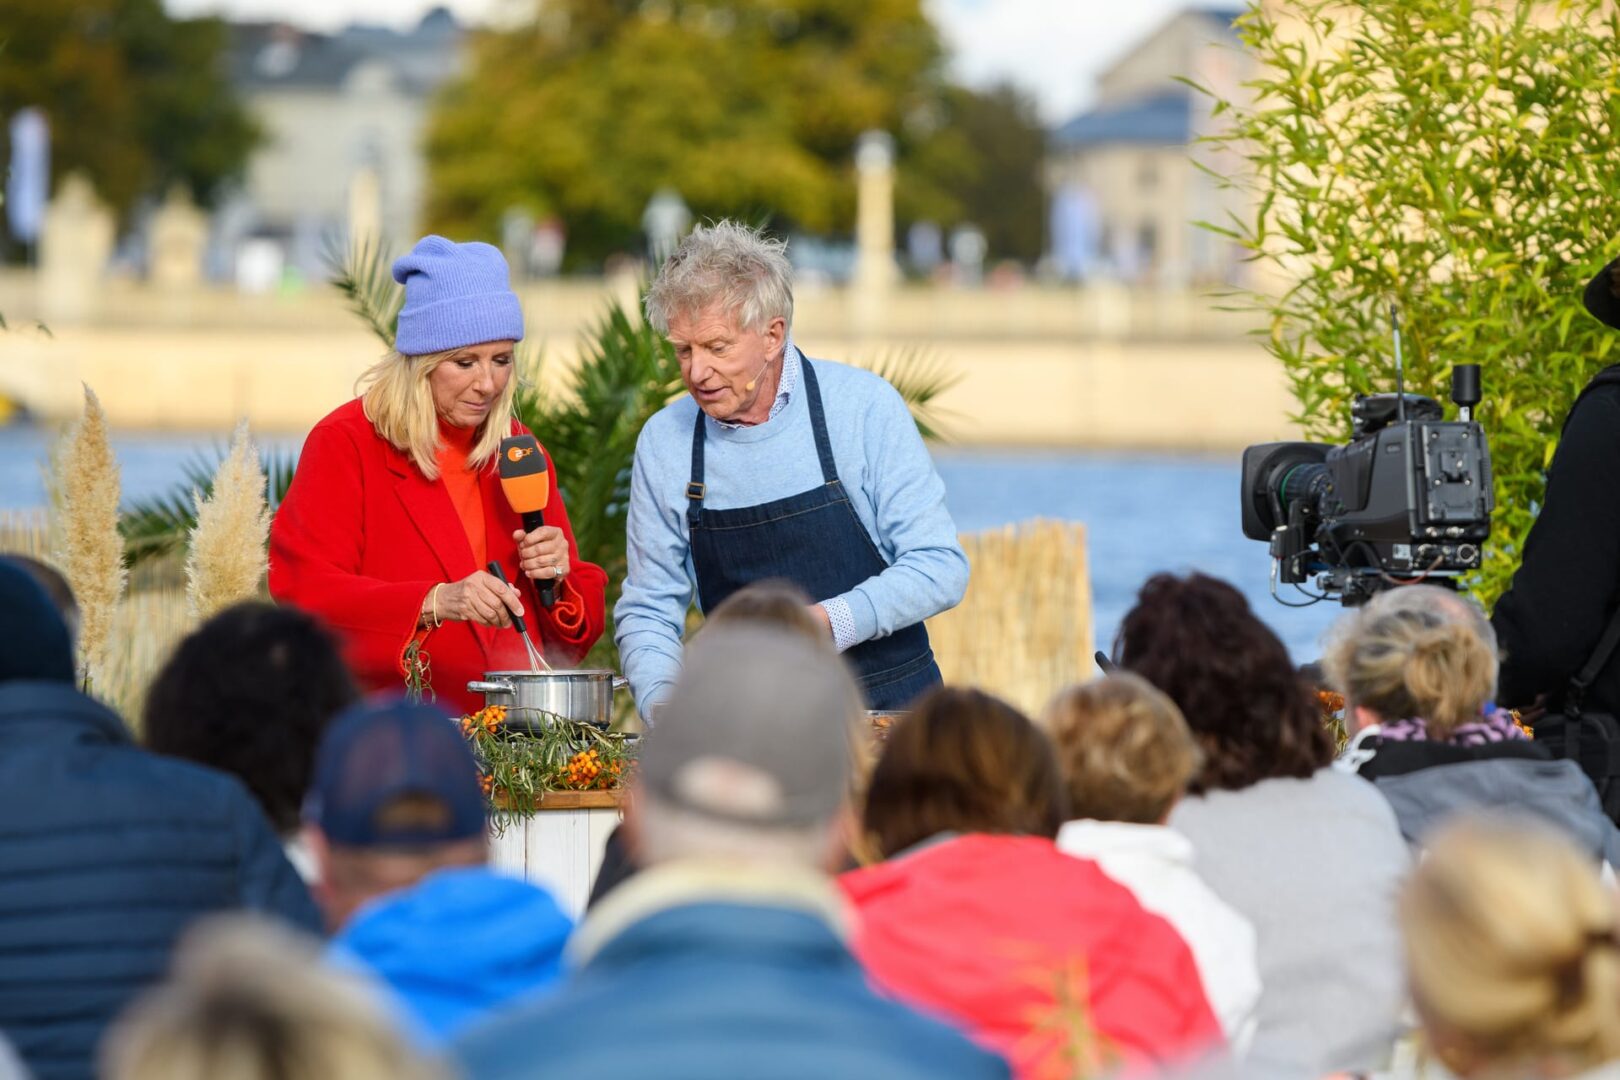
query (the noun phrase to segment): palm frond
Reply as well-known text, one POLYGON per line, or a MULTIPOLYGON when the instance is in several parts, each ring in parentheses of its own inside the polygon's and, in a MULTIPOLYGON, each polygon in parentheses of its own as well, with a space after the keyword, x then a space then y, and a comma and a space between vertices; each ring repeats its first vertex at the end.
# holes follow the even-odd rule
MULTIPOLYGON (((612 608, 625 572, 625 534, 631 470, 636 441, 645 422, 682 390, 679 364, 668 341, 614 299, 582 340, 581 360, 566 391, 546 391, 527 373, 515 404, 515 412, 549 450, 582 557, 603 566, 609 577, 608 608, 612 608)), ((603 639, 592 659, 612 663, 612 642, 603 639)))
POLYGON ((952 370, 946 362, 936 354, 918 347, 905 347, 886 352, 866 366, 891 384, 909 407, 920 434, 927 440, 948 441, 949 437, 945 420, 950 414, 938 407, 937 400, 961 381, 961 373, 952 370))
POLYGON ((332 283, 347 299, 350 308, 389 349, 394 345, 399 314, 404 302, 404 291, 392 278, 392 259, 385 243, 366 238, 350 244, 346 249, 336 242, 327 247, 326 260, 332 272, 332 283))

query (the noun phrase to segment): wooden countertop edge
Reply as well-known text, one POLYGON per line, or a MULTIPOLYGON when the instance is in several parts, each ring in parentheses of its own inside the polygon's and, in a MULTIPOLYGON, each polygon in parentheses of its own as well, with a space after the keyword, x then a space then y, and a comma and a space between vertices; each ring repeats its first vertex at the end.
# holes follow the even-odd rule
POLYGON ((622 789, 610 790, 549 792, 543 793, 533 808, 536 812, 570 810, 619 809, 622 799, 622 789))

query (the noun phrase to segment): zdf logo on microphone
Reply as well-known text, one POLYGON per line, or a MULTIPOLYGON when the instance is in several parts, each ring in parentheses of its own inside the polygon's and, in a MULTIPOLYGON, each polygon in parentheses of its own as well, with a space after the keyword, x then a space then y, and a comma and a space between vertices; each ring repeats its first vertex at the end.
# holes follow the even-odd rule
POLYGON ((531 445, 522 447, 514 446, 507 450, 507 456, 510 461, 514 463, 520 462, 524 457, 532 455, 537 452, 537 447, 531 445))

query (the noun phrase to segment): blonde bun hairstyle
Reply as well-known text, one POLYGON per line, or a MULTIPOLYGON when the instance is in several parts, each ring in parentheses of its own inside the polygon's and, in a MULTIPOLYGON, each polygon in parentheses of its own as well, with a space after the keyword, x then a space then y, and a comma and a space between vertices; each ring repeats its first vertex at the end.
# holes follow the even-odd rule
POLYGON ((1351 705, 1368 709, 1386 720, 1423 718, 1432 737, 1444 739, 1459 726, 1479 716, 1482 708, 1495 695, 1498 659, 1495 639, 1482 613, 1467 600, 1435 586, 1414 586, 1383 593, 1346 619, 1323 658, 1329 680, 1351 705))
POLYGON ((1455 1072, 1527 1077, 1532 1067, 1551 1062, 1576 1074, 1620 1058, 1620 917, 1613 895, 1602 884, 1597 867, 1560 835, 1542 827, 1496 820, 1462 820, 1438 832, 1402 895, 1401 914, 1411 991, 1437 1052, 1455 1072))

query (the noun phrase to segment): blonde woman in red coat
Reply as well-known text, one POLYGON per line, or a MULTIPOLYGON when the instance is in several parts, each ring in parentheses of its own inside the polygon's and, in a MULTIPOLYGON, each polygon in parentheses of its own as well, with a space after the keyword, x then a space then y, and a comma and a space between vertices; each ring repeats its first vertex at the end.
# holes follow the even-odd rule
POLYGON ((521 614, 541 651, 557 667, 576 664, 604 631, 605 572, 581 560, 552 469, 545 526, 526 534, 500 489, 495 461, 501 439, 527 430, 512 417, 514 345, 523 335, 522 314, 501 253, 486 243, 459 244, 431 235, 393 265, 393 275, 406 288, 394 350, 362 377, 363 393, 319 422, 305 441, 294 480, 271 526, 269 587, 274 598, 317 614, 339 636, 355 676, 371 691, 403 688, 406 652, 414 642, 429 659, 431 686, 441 704, 470 713, 483 704, 465 685, 486 671, 527 667, 526 651, 511 620, 521 614), (540 604, 537 582, 555 582, 555 606, 540 604), (514 585, 504 585, 483 568, 496 560, 514 585))

